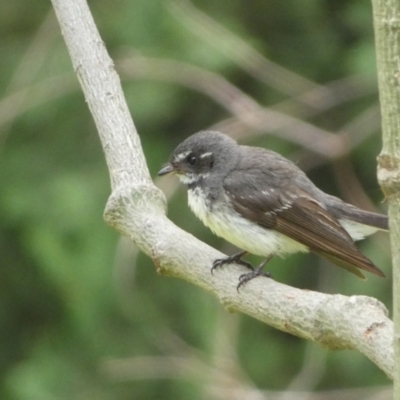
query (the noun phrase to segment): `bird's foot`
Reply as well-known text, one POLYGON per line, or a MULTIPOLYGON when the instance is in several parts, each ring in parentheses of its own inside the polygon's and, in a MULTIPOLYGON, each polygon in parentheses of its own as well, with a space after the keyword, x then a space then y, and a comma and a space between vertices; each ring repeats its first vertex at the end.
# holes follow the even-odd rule
POLYGON ((212 275, 213 271, 217 268, 229 263, 236 263, 244 266, 249 269, 253 271, 254 269, 252 265, 248 262, 241 259, 241 257, 242 257, 248 253, 245 251, 243 251, 228 257, 220 259, 216 259, 213 263, 211 270, 212 275))
POLYGON ((255 269, 248 273, 242 274, 239 278, 239 282, 237 286, 237 291, 239 292, 240 287, 251 280, 257 277, 262 276, 270 278, 272 278, 272 275, 268 272, 263 272, 262 270, 264 267, 273 256, 273 254, 271 254, 255 269))
POLYGON ((268 272, 263 272, 258 270, 258 268, 257 268, 249 273, 243 274, 239 277, 239 282, 237 286, 237 291, 239 292, 240 287, 249 281, 257 277, 262 276, 270 278, 273 276, 268 272))

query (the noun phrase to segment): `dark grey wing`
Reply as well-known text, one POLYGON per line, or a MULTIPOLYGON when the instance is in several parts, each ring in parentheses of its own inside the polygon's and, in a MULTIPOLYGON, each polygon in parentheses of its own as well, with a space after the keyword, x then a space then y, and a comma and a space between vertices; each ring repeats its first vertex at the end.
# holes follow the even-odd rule
POLYGON ((239 214, 265 228, 273 229, 289 237, 306 246, 312 251, 329 259, 337 265, 347 269, 358 276, 364 278, 364 276, 357 268, 363 269, 380 276, 385 276, 375 265, 358 250, 352 239, 336 218, 323 208, 321 204, 290 181, 286 180, 284 186, 277 178, 272 182, 258 170, 253 172, 249 169, 233 172, 224 180, 224 188, 233 207, 239 214))

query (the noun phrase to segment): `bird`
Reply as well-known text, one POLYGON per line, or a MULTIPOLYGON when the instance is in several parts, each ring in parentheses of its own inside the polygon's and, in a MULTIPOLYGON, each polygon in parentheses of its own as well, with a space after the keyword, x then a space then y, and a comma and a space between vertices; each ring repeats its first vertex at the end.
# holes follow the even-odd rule
POLYGON ((355 242, 380 230, 388 230, 388 216, 363 210, 317 188, 301 169, 292 162, 274 151, 259 147, 240 145, 228 135, 215 131, 204 130, 190 136, 177 146, 166 163, 157 175, 175 174, 188 189, 188 204, 192 211, 213 233, 238 247, 241 251, 236 254, 215 260, 211 268, 211 272, 225 264, 237 263, 247 267, 251 271, 240 276, 237 290, 247 282, 259 276, 272 277, 268 272, 263 272, 264 267, 273 256, 283 256, 298 252, 313 252, 327 259, 357 276, 366 279, 362 271, 366 271, 384 278, 384 273, 356 248, 355 242), (264 257, 264 261, 256 268, 241 258, 248 253, 264 257))

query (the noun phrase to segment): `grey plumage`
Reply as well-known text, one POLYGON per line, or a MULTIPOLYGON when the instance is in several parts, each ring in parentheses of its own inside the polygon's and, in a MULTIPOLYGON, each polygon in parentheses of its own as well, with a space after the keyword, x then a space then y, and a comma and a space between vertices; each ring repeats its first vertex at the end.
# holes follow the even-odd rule
POLYGON ((318 189, 297 166, 282 156, 272 151, 257 147, 241 146, 228 136, 218 132, 203 131, 191 136, 178 146, 172 154, 169 163, 158 173, 162 175, 173 172, 188 186, 189 204, 194 213, 215 233, 248 252, 267 257, 300 251, 310 250, 323 256, 360 277, 364 277, 359 268, 381 276, 385 275, 373 263, 358 250, 354 243, 377 230, 388 230, 388 221, 385 215, 364 211, 318 189))

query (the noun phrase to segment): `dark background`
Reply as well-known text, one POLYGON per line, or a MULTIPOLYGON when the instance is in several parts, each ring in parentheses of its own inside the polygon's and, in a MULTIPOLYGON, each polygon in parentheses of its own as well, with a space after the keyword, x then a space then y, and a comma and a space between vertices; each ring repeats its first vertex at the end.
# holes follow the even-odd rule
MULTIPOLYGON (((359 399, 380 391, 381 399, 388 398, 388 378, 364 356, 352 351, 330 352, 242 315, 229 315, 213 296, 183 281, 157 275, 153 263, 103 222, 102 214, 110 191, 108 172, 94 124, 79 87, 57 23, 47 0, 3 2, 0 17, 0 395, 1 399, 236 399, 283 398, 285 391, 319 392, 313 398, 359 399)), ((123 86, 153 177, 178 143, 196 131, 216 125, 243 143, 268 147, 299 163, 320 188, 365 208, 386 212, 376 177, 376 159, 381 147, 371 7, 369 2, 299 0, 234 0, 223 2, 197 0, 192 3, 156 0, 99 0, 90 4, 97 26, 123 80, 123 86), (336 135, 349 135, 340 158, 315 153, 315 148, 325 137, 312 138, 298 128, 302 120, 336 135), (297 118, 284 128, 272 118, 263 123, 243 124, 247 95, 263 106, 297 118), (228 82, 242 91, 222 100, 228 82), (239 107, 234 119, 230 110, 239 107)), ((376 297, 391 309, 391 278, 388 235, 379 233, 359 246, 389 276, 386 280, 370 275, 365 282, 313 255, 295 255, 284 260, 274 259, 267 267, 276 280, 305 289, 349 295, 360 294, 376 297)), ((170 189, 177 180, 165 178, 157 183, 170 194, 169 216, 176 224, 210 244, 232 254, 234 248, 215 237, 189 212, 184 188, 170 189)))

